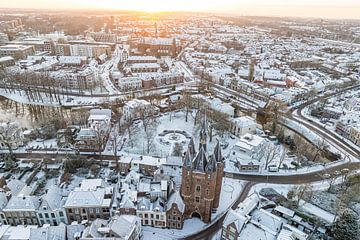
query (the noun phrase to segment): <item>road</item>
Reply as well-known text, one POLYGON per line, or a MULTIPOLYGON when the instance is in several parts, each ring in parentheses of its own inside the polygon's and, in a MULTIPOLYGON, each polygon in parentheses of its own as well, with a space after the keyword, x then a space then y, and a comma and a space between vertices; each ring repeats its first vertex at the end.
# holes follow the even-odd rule
MULTIPOLYGON (((303 115, 302 110, 310 105, 314 103, 314 101, 311 101, 300 106, 297 110, 293 111, 292 117, 294 120, 299 122, 310 129, 326 139, 331 140, 331 141, 336 143, 340 148, 341 149, 346 151, 353 156, 357 158, 360 158, 360 151, 345 141, 343 141, 341 137, 335 133, 331 131, 329 131, 319 124, 313 121, 309 122, 308 118, 307 118, 303 115)), ((325 97, 322 97, 315 99, 315 103, 316 102, 322 99, 327 99, 343 93, 360 87, 360 85, 356 85, 325 97)))
POLYGON ((342 169, 360 169, 360 162, 347 162, 339 165, 327 167, 323 169, 306 173, 302 173, 289 175, 277 175, 273 174, 265 175, 266 174, 253 175, 250 173, 225 173, 225 176, 235 179, 250 181, 258 183, 263 183, 286 184, 303 184, 316 182, 324 180, 324 174, 334 175, 337 171, 341 172, 342 169))
POLYGON ((344 141, 333 133, 327 130, 320 126, 317 126, 315 122, 310 122, 302 115, 298 117, 296 116, 291 117, 291 119, 299 123, 317 134, 317 135, 322 137, 327 142, 333 146, 340 152, 341 152, 346 156, 351 156, 356 159, 359 159, 360 155, 360 153, 357 149, 353 147, 348 143, 344 141))
POLYGON ((56 101, 50 102, 35 101, 28 99, 24 102, 21 102, 18 97, 19 95, 26 96, 24 90, 36 90, 45 96, 50 92, 49 89, 38 89, 35 87, 23 87, 19 86, 21 93, 21 95, 18 90, 12 90, 11 93, 9 91, 4 85, 0 85, 0 96, 22 103, 38 105, 53 106, 76 107, 84 107, 89 105, 79 104, 77 104, 77 101, 87 102, 89 101, 93 103, 89 106, 92 106, 103 103, 105 101, 114 101, 117 99, 123 100, 130 98, 134 95, 140 97, 148 95, 152 92, 161 91, 171 91, 174 86, 179 87, 186 86, 190 86, 194 84, 194 82, 187 82, 183 83, 163 86, 154 88, 137 90, 111 94, 106 93, 88 94, 81 93, 77 92, 68 92, 61 90, 58 91, 58 94, 60 94, 61 102, 56 101), (70 103, 65 101, 69 98, 74 98, 70 103), (11 94, 14 97, 9 97, 11 94))
MULTIPOLYGON (((55 152, 57 151, 51 152, 50 151, 44 152, 38 152, 32 151, 34 152, 24 152, 20 153, 14 152, 14 154, 16 158, 27 158, 40 159, 44 158, 67 157, 74 157, 78 156, 73 151, 65 152, 67 151, 63 151, 55 152)), ((92 158, 96 160, 100 158, 99 154, 93 154, 93 152, 86 153, 82 152, 81 151, 80 155, 88 158, 88 159, 92 158)), ((101 160, 109 160, 113 161, 114 160, 118 160, 118 157, 116 157, 112 155, 102 155, 101 160)))
POLYGON ((319 124, 305 117, 302 112, 305 108, 323 99, 327 99, 343 93, 352 90, 356 89, 360 87, 360 85, 356 85, 354 86, 348 87, 342 90, 335 93, 313 99, 301 105, 300 105, 298 109, 292 110, 291 115, 286 117, 304 126, 318 135, 324 139, 336 148, 346 156, 351 156, 355 159, 360 159, 360 151, 347 142, 342 140, 342 137, 333 132, 328 130, 319 124))
POLYGON ((252 107, 254 108, 258 108, 260 107, 259 104, 260 101, 255 99, 253 99, 249 96, 245 96, 242 94, 236 91, 222 86, 217 84, 214 84, 210 82, 207 82, 215 89, 220 90, 232 95, 233 96, 237 97, 239 101, 240 101, 245 104, 247 104, 252 107))

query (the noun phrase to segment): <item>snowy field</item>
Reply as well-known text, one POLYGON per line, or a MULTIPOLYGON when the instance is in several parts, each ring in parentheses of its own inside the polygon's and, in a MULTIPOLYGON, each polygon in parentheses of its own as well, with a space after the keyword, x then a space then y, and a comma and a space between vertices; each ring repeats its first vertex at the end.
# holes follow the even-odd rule
MULTIPOLYGON (((134 135, 132 136, 135 141, 133 141, 133 148, 128 140, 125 144, 121 154, 127 155, 131 154, 150 155, 164 157, 170 155, 172 152, 173 147, 176 141, 168 140, 172 137, 171 135, 176 131, 184 131, 186 135, 179 134, 179 142, 183 147, 183 152, 185 152, 191 136, 194 140, 197 148, 199 141, 200 124, 194 124, 194 114, 189 113, 188 122, 185 121, 185 113, 181 111, 176 112, 166 113, 158 117, 156 129, 149 154, 147 154, 147 146, 144 129, 141 121, 135 122, 135 127, 136 129, 134 135), (170 132, 164 136, 159 136, 166 131, 170 132), (184 136, 188 136, 188 139, 184 136)), ((207 147, 208 153, 211 153, 216 143, 217 138, 223 146, 223 155, 225 156, 230 149, 234 146, 238 138, 231 139, 226 133, 224 137, 220 137, 214 129, 213 139, 211 143, 208 135, 208 145, 207 147)))

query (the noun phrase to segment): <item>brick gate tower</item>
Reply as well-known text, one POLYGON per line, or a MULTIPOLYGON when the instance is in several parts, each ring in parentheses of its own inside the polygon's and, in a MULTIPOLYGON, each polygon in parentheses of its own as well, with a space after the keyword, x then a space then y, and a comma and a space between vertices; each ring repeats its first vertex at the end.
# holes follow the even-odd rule
POLYGON ((182 177, 181 194, 184 200, 185 206, 185 212, 184 214, 185 218, 199 217, 203 222, 207 223, 211 221, 211 214, 214 209, 218 208, 224 170, 224 163, 219 142, 218 141, 212 155, 207 155, 207 147, 206 118, 203 121, 200 135, 199 150, 196 152, 193 138, 190 142, 183 160, 182 177))

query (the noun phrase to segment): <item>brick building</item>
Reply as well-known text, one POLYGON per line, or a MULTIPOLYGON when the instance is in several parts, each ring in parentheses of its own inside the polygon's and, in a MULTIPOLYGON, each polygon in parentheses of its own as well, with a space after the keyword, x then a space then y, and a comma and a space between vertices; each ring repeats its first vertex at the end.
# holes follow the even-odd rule
POLYGON ((158 57, 165 56, 169 56, 176 57, 177 52, 181 51, 180 50, 177 46, 176 41, 175 39, 167 38, 158 38, 144 37, 139 41, 138 46, 137 45, 139 51, 143 54, 147 54, 158 57))
POLYGON ((222 180, 224 168, 223 159, 220 146, 218 142, 214 150, 214 152, 211 156, 207 156, 207 149, 206 145, 207 141, 206 125, 206 121, 204 121, 200 134, 200 139, 199 150, 196 154, 193 140, 191 140, 184 158, 182 173, 182 177, 181 194, 185 203, 185 208, 184 217, 187 218, 197 217, 206 223, 211 222, 211 212, 219 206, 219 201, 222 184, 222 180))
POLYGON ((182 229, 183 225, 184 218, 183 213, 184 215, 185 205, 180 194, 177 190, 170 197, 167 203, 166 217, 167 219, 167 227, 170 228, 178 229, 182 229))

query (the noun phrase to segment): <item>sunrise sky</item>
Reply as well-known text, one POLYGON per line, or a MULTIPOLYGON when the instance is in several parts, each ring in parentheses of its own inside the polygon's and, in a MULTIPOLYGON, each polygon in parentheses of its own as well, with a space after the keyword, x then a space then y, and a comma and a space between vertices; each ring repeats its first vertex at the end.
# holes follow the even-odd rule
POLYGON ((210 0, 55 0, 0 0, 0 8, 30 8, 53 9, 108 9, 131 10, 135 10, 152 12, 165 11, 191 11, 212 12, 227 13, 243 15, 260 15, 283 16, 317 17, 336 18, 356 18, 360 19, 360 0, 216 0, 218 1, 210 0))

